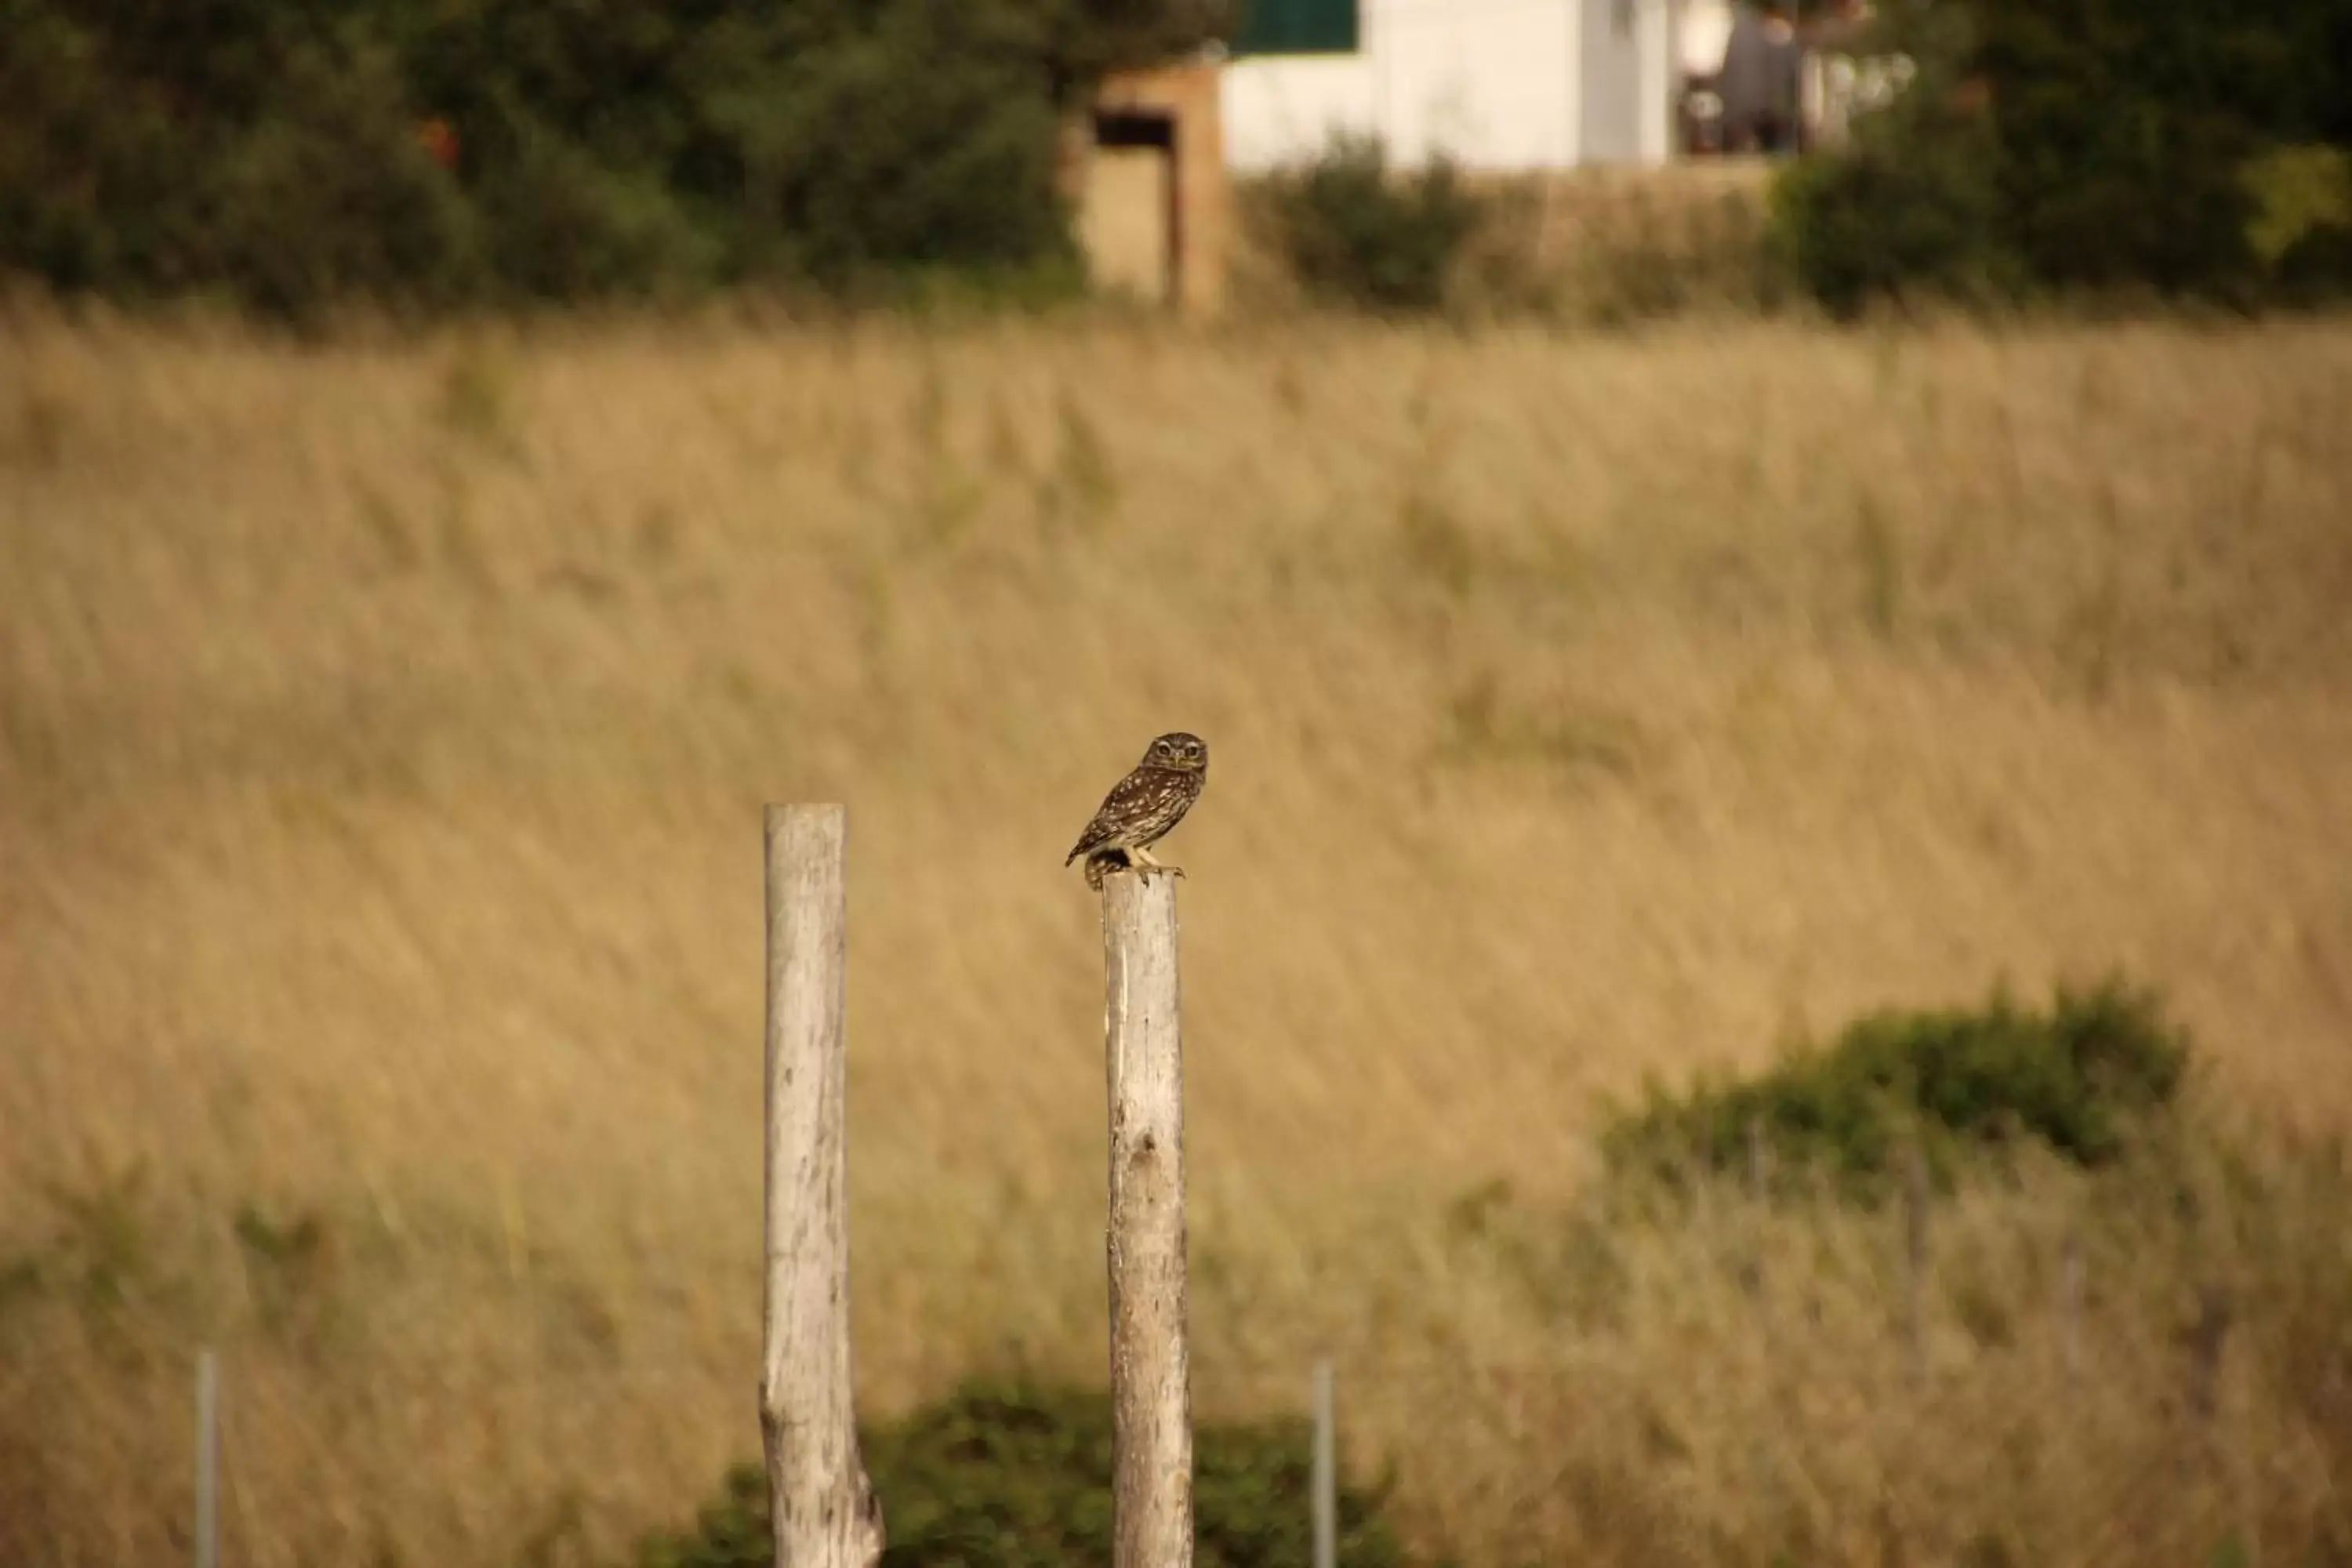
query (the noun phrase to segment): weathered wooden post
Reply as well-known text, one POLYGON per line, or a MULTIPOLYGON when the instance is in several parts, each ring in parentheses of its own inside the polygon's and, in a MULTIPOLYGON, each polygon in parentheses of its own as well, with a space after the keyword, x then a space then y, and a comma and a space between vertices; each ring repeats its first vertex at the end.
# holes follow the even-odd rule
POLYGON ((777 1568, 873 1568, 885 1544, 881 1515, 862 1463, 855 1420, 850 1334, 845 1107, 845 811, 838 805, 771 806, 765 811, 767 1017, 766 1049, 764 1355, 760 1399, 777 1568))
POLYGON ((1102 889, 1107 978, 1107 1045, 1109 1112, 1108 1258, 1114 1463, 1115 1568, 1185 1568, 1192 1562, 1192 1461, 1186 1330, 1186 1242, 1177 922, 1173 879, 1127 873, 1106 876, 1102 889))

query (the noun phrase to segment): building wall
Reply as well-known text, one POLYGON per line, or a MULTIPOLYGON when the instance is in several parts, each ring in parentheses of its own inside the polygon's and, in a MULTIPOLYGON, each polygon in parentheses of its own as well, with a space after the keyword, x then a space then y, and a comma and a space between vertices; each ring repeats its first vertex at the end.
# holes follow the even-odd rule
POLYGON ((1597 161, 1660 161, 1666 155, 1673 65, 1668 57, 1669 8, 1680 0, 1361 0, 1362 48, 1350 55, 1244 56, 1227 66, 1223 88, 1227 158, 1237 170, 1257 171, 1314 154, 1336 128, 1380 134, 1396 160, 1410 166, 1442 150, 1473 168, 1503 170, 1554 168, 1597 161))
POLYGON ((1228 64, 1224 74, 1223 106, 1228 162, 1237 170, 1259 171, 1285 163, 1321 145, 1331 128, 1375 129, 1381 120, 1372 60, 1368 54, 1244 58, 1228 64))
POLYGON ((1643 151, 1640 94, 1643 86, 1634 0, 1585 0, 1581 5, 1582 73, 1580 154, 1582 161, 1613 163, 1637 161, 1643 151))
POLYGON ((1662 165, 1675 157, 1679 97, 1684 74, 1681 63, 1688 21, 1686 0, 1655 0, 1646 5, 1636 0, 1634 10, 1637 63, 1640 77, 1637 162, 1662 165))

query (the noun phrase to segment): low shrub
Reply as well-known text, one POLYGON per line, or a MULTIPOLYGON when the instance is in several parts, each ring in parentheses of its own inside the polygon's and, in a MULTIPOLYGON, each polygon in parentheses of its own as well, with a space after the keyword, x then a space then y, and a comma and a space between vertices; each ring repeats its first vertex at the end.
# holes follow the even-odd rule
MULTIPOLYGON (((1111 1426, 1108 1397, 1099 1392, 972 1383, 947 1399, 863 1436, 866 1463, 885 1515, 887 1568, 1070 1568, 1112 1563, 1111 1426)), ((1309 1428, 1296 1419, 1238 1425, 1202 1424, 1195 1433, 1195 1561, 1205 1568, 1274 1568, 1311 1562, 1309 1428)), ((703 1510, 694 1532, 649 1540, 639 1549, 638 1568, 737 1568, 772 1562, 765 1475, 756 1465, 730 1470, 719 1499, 703 1510)), ((1338 1499, 1339 1555, 1359 1568, 1394 1568, 1403 1561, 1397 1540, 1378 1514, 1386 1489, 1370 1494, 1342 1487, 1338 1499)))
POLYGON ((1997 240, 1997 212, 1987 137, 1982 127, 1949 127, 1928 132, 1889 127, 1888 133, 1864 138, 1847 156, 1798 162, 1775 183, 1771 201, 1776 241, 1790 272, 1833 316, 1849 319, 1874 301, 1942 300, 1985 304, 2020 292, 2018 268, 1997 240))
POLYGON ((1996 133, 1991 121, 1962 89, 1972 55, 1972 33, 1966 12, 1941 11, 1918 19, 1902 38, 1917 69, 1909 85, 1888 107, 1857 118, 1848 149, 1792 163, 1776 180, 1769 197, 1773 235, 1789 274, 1833 315, 1850 317, 1874 301, 1933 298, 1982 302, 2021 290, 2021 268, 2003 243, 1996 133))
POLYGON ((1580 226, 1575 235, 1570 284, 1566 301, 1571 314, 1601 325, 1614 326, 1690 314, 1766 315, 1784 307, 1789 293, 1785 263, 1772 241, 1768 208, 1754 191, 1726 188, 1703 200, 1667 201, 1638 194, 1618 204, 1606 221, 1580 226))
POLYGON ((1412 172, 1391 169, 1384 142, 1374 135, 1339 132, 1318 156, 1267 176, 1252 194, 1252 217, 1304 294, 1324 302, 1387 316, 1433 312, 1446 305, 1475 243, 1495 222, 1496 199, 1472 187, 1451 161, 1440 155, 1412 172))
POLYGON ((1980 1009, 1879 1013, 1858 1020, 1824 1048, 1802 1050, 1760 1077, 1740 1082, 1703 1083, 1678 1097, 1650 1085, 1645 1106, 1619 1114, 1603 1134, 1603 1152, 1613 1170, 1647 1172, 1677 1182, 1690 1172, 1731 1173, 1746 1164, 1751 1122, 1759 1129, 1777 1173, 1818 1170, 1865 1185, 1892 1173, 1906 1142, 1916 1137, 1938 1159, 2028 1139, 2085 1168, 2104 1164, 2124 1154, 2135 1132, 2171 1107, 2186 1076, 2186 1039, 2167 1026, 2152 998, 2112 984, 2084 995, 2060 990, 2048 1012, 2023 1011, 1999 995, 1980 1009))

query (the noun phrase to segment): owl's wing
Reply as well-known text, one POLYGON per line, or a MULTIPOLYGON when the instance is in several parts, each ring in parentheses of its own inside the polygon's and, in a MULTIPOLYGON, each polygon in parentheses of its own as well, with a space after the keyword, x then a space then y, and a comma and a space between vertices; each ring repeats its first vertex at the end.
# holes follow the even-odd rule
POLYGON ((1129 774, 1113 787, 1065 859, 1066 867, 1079 857, 1110 846, 1124 828, 1146 815, 1164 782, 1141 770, 1129 774))

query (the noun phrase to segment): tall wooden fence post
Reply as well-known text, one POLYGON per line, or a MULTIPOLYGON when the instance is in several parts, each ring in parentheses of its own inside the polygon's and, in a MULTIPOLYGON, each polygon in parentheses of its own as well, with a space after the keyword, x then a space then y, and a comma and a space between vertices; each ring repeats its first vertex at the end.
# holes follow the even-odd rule
POLYGON ((1192 1562, 1192 1460, 1186 1331, 1186 1238, 1177 923, 1173 879, 1114 874, 1104 879, 1102 892, 1107 976, 1107 1038, 1109 1124, 1109 1215, 1108 1245, 1113 1410, 1115 1568, 1185 1568, 1192 1562))
POLYGON ((885 1535, 879 1509, 862 1463, 855 1421, 850 1333, 845 1107, 845 811, 838 805, 771 806, 765 811, 766 923, 765 1278, 763 1369, 760 1398, 777 1568, 870 1568, 879 1560, 885 1535))

